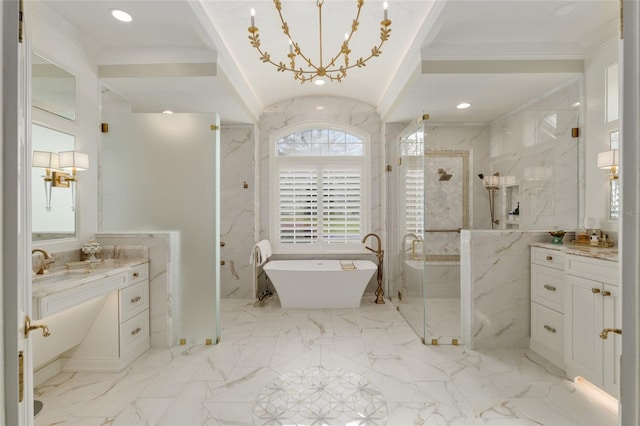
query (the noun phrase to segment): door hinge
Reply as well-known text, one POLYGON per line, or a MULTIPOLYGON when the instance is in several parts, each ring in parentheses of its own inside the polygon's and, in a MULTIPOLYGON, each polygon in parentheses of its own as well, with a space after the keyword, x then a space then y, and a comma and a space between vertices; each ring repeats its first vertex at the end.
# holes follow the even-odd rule
POLYGON ((18 37, 19 43, 23 43, 24 37, 24 5, 23 0, 19 0, 19 14, 18 18, 19 20, 18 37))
POLYGON ((210 128, 213 131, 215 131, 219 129, 219 126, 215 125, 211 125, 210 128))
POLYGON ((107 123, 101 123, 101 132, 104 133, 108 133, 109 129, 109 124, 107 123))
POLYGON ((620 0, 620 11, 619 15, 620 25, 620 39, 622 39, 624 38, 623 27, 624 29, 623 22, 623 16, 624 4, 624 0, 620 0))
POLYGON ((24 399, 24 356, 23 351, 19 351, 18 357, 18 361, 19 383, 19 390, 18 388, 19 396, 19 402, 22 402, 24 399))

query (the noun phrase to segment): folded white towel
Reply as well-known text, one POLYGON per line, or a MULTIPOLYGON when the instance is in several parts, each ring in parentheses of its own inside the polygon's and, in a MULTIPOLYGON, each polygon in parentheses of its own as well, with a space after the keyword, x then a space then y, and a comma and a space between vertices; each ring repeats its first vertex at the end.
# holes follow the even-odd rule
POLYGON ((250 254, 249 263, 253 265, 254 264, 261 265, 265 263, 269 258, 272 254, 272 250, 270 244, 268 240, 261 240, 253 246, 250 254))

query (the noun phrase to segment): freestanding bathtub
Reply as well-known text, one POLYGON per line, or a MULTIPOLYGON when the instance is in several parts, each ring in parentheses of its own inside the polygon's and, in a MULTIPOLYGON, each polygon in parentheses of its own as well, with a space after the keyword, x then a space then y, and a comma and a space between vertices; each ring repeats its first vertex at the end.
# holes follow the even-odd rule
POLYGON ((346 308, 359 307, 364 291, 369 281, 377 270, 377 266, 373 262, 366 260, 343 261, 337 260, 275 260, 264 264, 264 270, 273 283, 283 308, 346 308), (356 268, 348 269, 352 263, 356 268))

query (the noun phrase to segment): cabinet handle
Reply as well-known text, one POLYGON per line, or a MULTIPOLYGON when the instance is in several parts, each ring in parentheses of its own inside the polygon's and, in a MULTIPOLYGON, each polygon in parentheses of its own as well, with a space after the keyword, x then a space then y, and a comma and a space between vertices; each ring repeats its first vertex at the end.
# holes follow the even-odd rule
POLYGON ((602 294, 604 297, 611 296, 611 292, 609 291, 604 291, 602 294))
POLYGON ((556 287, 552 286, 548 284, 545 284, 544 287, 547 290, 554 292, 556 291, 556 287))
POLYGON ((142 328, 139 327, 130 332, 132 336, 136 335, 142 331, 142 328))
POLYGON ((130 300, 131 303, 136 303, 142 300, 142 297, 141 296, 137 296, 130 300))
POLYGON ((544 328, 548 331, 552 333, 556 333, 556 329, 550 326, 546 325, 544 325, 544 328))
POLYGON ((553 259, 554 258, 550 255, 547 255, 546 258, 547 261, 552 261, 553 259))
POLYGON ((134 272, 133 274, 133 278, 138 278, 139 276, 139 272, 134 272))
POLYGON ((591 290, 593 294, 598 294, 602 291, 598 288, 592 288, 591 290))

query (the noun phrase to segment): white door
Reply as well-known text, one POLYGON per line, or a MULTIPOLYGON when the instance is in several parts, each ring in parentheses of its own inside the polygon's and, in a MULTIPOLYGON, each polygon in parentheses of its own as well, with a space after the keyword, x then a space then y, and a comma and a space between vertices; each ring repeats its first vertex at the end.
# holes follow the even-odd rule
POLYGON ((30 130, 30 46, 26 23, 21 26, 18 22, 19 15, 26 21, 26 10, 21 11, 24 2, 6 1, 2 5, 4 18, 15 16, 15 19, 3 19, 3 69, 2 108, 4 119, 3 138, 4 149, 2 160, 4 189, 2 194, 3 214, 2 255, 3 265, 2 274, 4 319, 5 356, 4 386, 5 396, 6 424, 33 425, 33 392, 31 344, 24 334, 24 320, 31 307, 31 284, 30 263, 31 235, 29 190, 30 186, 30 130))

